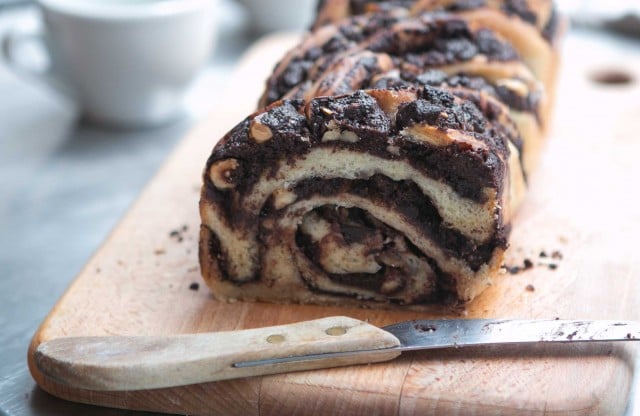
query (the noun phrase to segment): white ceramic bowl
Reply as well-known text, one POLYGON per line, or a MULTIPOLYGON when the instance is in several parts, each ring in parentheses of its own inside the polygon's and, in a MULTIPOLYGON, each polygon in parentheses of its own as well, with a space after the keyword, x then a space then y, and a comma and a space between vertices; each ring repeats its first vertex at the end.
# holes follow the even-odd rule
POLYGON ((43 13, 44 33, 12 33, 3 40, 3 50, 6 60, 17 71, 39 79, 70 95, 87 118, 102 124, 125 127, 151 126, 164 123, 180 115, 185 92, 210 55, 215 35, 215 19, 217 0, 37 0, 43 13), (40 71, 19 65, 17 57, 22 44, 33 41, 42 42, 52 64, 46 71, 40 71))
POLYGON ((316 11, 317 0, 238 0, 246 9, 250 18, 251 29, 257 33, 264 33, 268 32, 289 30, 302 31, 308 28, 311 24, 316 11))

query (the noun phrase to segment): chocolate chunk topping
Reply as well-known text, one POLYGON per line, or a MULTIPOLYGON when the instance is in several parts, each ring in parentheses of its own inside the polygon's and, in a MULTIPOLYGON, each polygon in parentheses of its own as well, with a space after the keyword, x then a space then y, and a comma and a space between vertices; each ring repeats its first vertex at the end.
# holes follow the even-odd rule
POLYGON ((402 104, 398 111, 396 121, 398 130, 418 123, 426 123, 434 125, 443 130, 450 128, 456 128, 459 126, 445 107, 421 99, 410 103, 402 104))
POLYGON ((390 131, 390 121, 386 114, 382 111, 375 100, 363 91, 359 91, 354 94, 337 97, 320 97, 312 100, 308 106, 311 134, 320 139, 328 129, 336 128, 352 132, 359 136, 376 137, 385 137, 390 131))
POLYGON ((261 123, 269 127, 276 136, 298 135, 306 129, 306 118, 298 112, 298 106, 291 102, 286 102, 282 105, 273 107, 259 117, 261 123))
POLYGON ((426 123, 430 125, 437 126, 441 130, 452 129, 482 133, 485 129, 486 123, 482 114, 474 104, 466 101, 454 105, 454 96, 446 91, 436 88, 425 86, 421 91, 419 95, 421 99, 401 105, 398 111, 396 121, 396 125, 399 130, 417 123, 426 123))
POLYGON ((419 92, 419 97, 429 101, 429 102, 433 104, 438 105, 449 107, 453 107, 454 103, 454 96, 448 92, 444 90, 427 86, 426 86, 419 92))

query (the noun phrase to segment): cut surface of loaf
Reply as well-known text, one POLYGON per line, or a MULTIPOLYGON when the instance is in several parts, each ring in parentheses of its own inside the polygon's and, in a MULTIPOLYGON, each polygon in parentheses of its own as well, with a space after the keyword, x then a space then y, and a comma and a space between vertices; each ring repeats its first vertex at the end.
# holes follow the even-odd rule
POLYGON ((536 165, 549 117, 553 70, 543 71, 529 61, 552 50, 549 26, 554 14, 547 1, 511 2, 384 1, 321 1, 315 29, 277 65, 261 98, 260 109, 237 125, 215 146, 205 168, 201 200, 200 262, 204 279, 218 299, 433 310, 470 301, 489 285, 501 267, 513 216, 525 194, 527 177, 536 165), (523 40, 511 32, 523 25, 537 37, 530 50, 517 43, 523 40), (535 5, 536 15, 524 13, 535 5), (470 7, 454 9, 452 3, 470 7), (438 12, 427 12, 429 3, 438 12))
POLYGON ((520 141, 514 126, 508 124, 507 109, 497 101, 487 101, 482 108, 480 93, 470 90, 464 93, 451 89, 426 86, 394 90, 365 90, 346 95, 280 101, 246 119, 221 140, 208 161, 201 207, 203 220, 201 250, 205 278, 220 297, 270 301, 381 305, 427 305, 467 301, 483 290, 500 266, 510 225, 511 205, 522 198, 523 174, 518 161, 520 141))

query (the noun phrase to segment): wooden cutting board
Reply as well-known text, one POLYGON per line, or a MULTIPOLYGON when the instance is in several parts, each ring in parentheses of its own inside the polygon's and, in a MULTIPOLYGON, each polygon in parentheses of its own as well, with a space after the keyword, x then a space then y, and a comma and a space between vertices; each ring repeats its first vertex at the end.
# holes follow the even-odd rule
MULTIPOLYGON (((401 414, 494 414, 525 415, 550 413, 559 415, 620 414, 626 405, 637 347, 608 344, 484 348, 408 353, 391 363, 270 376, 150 391, 98 392, 67 388, 42 375, 32 363, 33 350, 43 341, 65 336, 100 335, 178 334, 258 327, 342 314, 382 325, 405 319, 439 317, 427 314, 325 307, 217 302, 201 282, 197 261, 198 203, 201 170, 216 140, 253 109, 267 72, 295 39, 288 35, 262 40, 251 50, 231 80, 229 91, 210 97, 220 103, 217 110, 183 142, 63 296, 35 334, 29 352, 30 369, 37 383, 47 392, 69 400, 112 407, 177 413, 238 415, 329 414, 352 415, 401 414)), ((507 263, 513 273, 505 273, 462 313, 462 317, 639 319, 640 271, 640 209, 635 203, 640 177, 640 136, 640 62, 595 42, 569 37, 565 47, 565 63, 559 84, 556 123, 539 170, 532 178, 529 196, 515 223, 507 263), (637 80, 626 84, 597 84, 591 80, 606 68, 623 69, 637 80), (523 266, 527 259, 534 267, 516 273, 515 266, 523 266), (592 48, 600 51, 591 58, 583 52, 592 48)))

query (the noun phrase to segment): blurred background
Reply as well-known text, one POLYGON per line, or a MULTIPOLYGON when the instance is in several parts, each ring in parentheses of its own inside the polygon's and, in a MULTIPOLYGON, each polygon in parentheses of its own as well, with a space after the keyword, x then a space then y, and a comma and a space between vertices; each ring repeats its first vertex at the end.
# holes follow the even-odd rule
MULTIPOLYGON (((278 5, 268 8, 262 0, 220 0, 216 26, 217 40, 207 65, 194 81, 186 96, 184 116, 171 123, 149 129, 121 130, 95 126, 80 119, 78 109, 72 101, 29 79, 18 76, 0 62, 0 329, 0 415, 121 415, 134 413, 105 409, 90 408, 53 398, 35 387, 26 367, 26 348, 35 330, 74 277, 116 224, 179 141, 201 119, 209 116, 218 102, 224 99, 225 82, 242 55, 261 35, 274 30, 303 30, 310 21, 315 1, 292 0, 272 1, 278 5)), ((576 36, 602 36, 611 44, 628 45, 639 42, 634 36, 640 36, 639 5, 626 1, 584 1, 560 0, 562 10, 571 16, 576 36)), ((39 12, 32 3, 21 0, 0 0, 0 35, 12 30, 33 30, 41 26, 39 12)), ((24 50, 22 58, 44 66, 42 50, 24 50)), ((638 414, 630 407, 628 415, 638 414)))

